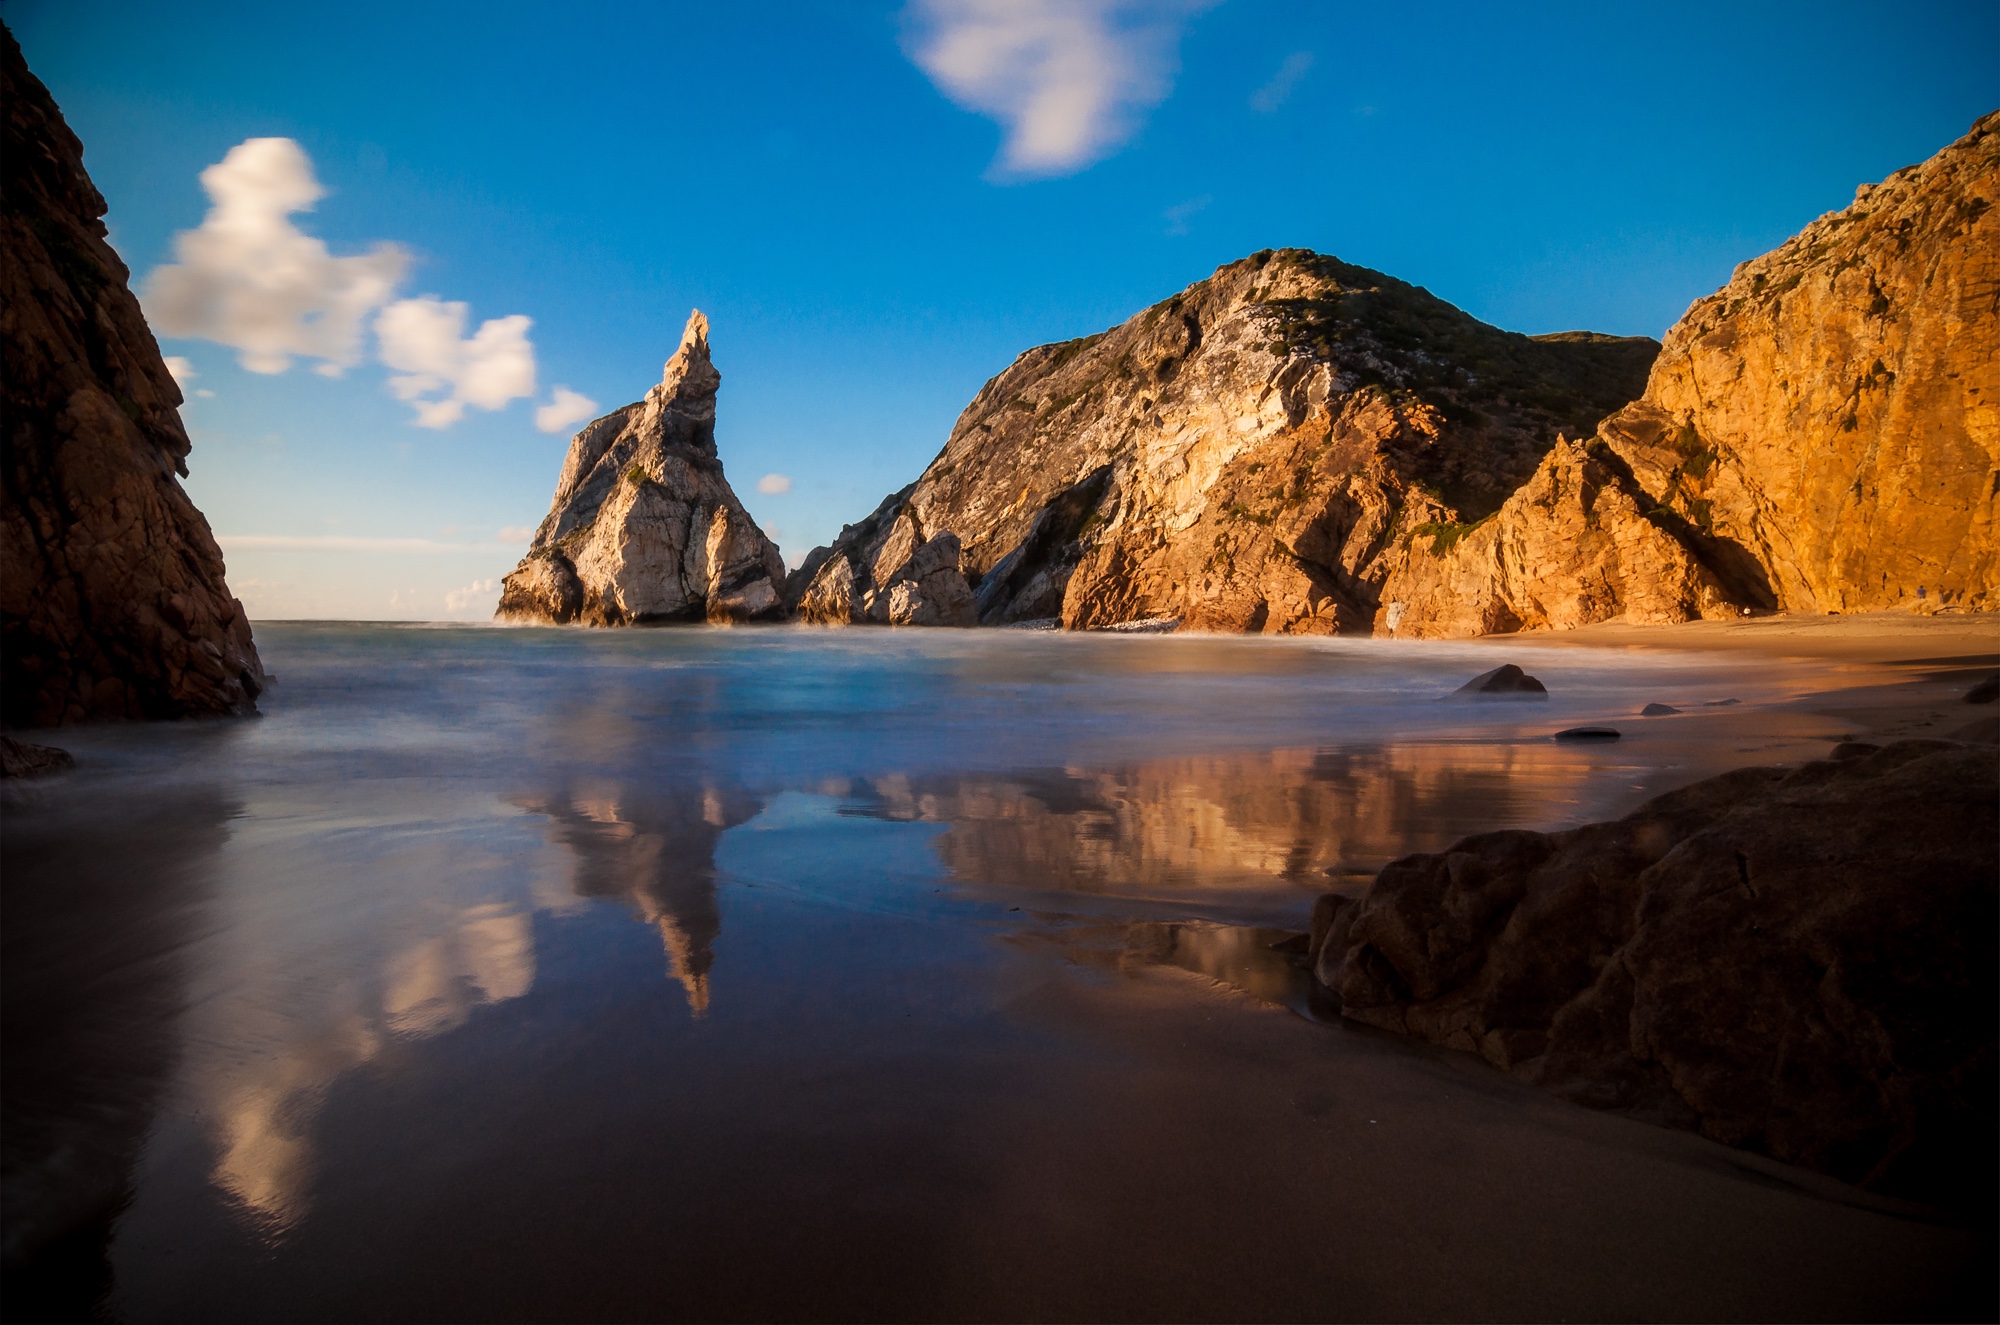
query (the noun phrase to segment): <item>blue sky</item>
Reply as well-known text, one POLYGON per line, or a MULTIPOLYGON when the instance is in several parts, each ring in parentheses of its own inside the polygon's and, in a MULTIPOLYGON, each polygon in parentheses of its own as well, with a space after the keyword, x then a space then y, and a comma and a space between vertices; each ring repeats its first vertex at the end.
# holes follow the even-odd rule
POLYGON ((1732 270, 1890 171, 1928 156, 2000 102, 2000 6, 1976 3, 1625 6, 1281 3, 1276 0, 918 0, 914 3, 194 5, 5 1, 0 11, 75 129, 166 352, 188 366, 191 493, 223 540, 233 585, 255 617, 484 618, 548 500, 574 422, 553 436, 535 423, 560 386, 609 410, 649 388, 692 306, 709 314, 721 388, 718 441, 733 486, 793 562, 921 471, 977 388, 1029 345, 1098 331, 1256 248, 1304 245, 1411 280, 1503 328, 1657 334, 1732 270), (212 221, 202 173, 230 159, 219 180, 241 225, 212 221), (283 261, 305 273, 274 313, 266 267, 283 261))

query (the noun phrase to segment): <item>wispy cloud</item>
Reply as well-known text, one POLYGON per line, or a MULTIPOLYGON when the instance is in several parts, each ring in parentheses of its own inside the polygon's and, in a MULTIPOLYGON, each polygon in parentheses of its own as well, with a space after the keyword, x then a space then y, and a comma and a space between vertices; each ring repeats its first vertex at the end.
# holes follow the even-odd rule
POLYGON ((387 301, 409 264, 408 253, 394 244, 378 244, 364 254, 334 258, 322 241, 299 230, 289 218, 312 207, 325 194, 299 144, 287 138, 251 138, 238 145, 200 177, 212 205, 199 227, 175 237, 176 262, 154 270, 146 285, 144 303, 149 319, 163 334, 208 339, 237 349, 243 368, 267 375, 286 371, 294 356, 321 359, 319 370, 332 376, 359 361, 363 322, 369 312, 387 301))
POLYGON ((503 544, 518 545, 527 544, 533 538, 534 528, 526 526, 507 526, 499 529, 496 536, 503 544))
POLYGON ((179 356, 165 356, 163 362, 178 386, 185 391, 191 382, 198 378, 199 374, 187 358, 179 356))
POLYGON ((445 596, 446 611, 454 613, 463 612, 496 592, 498 585, 497 579, 489 578, 475 581, 468 585, 447 592, 445 596))
POLYGON ((376 537, 325 535, 286 536, 243 535, 216 535, 216 542, 225 549, 269 551, 304 551, 417 554, 421 555, 510 552, 514 546, 506 542, 484 542, 458 543, 419 538, 376 537))
POLYGON ((395 302, 384 309, 374 323, 383 362, 399 374, 388 379, 392 393, 415 407, 417 425, 441 430, 462 418, 468 404, 489 412, 535 392, 535 359, 527 332, 532 323, 524 314, 485 321, 471 337, 464 336, 469 306, 428 296, 395 302))
MULTIPOLYGON (((175 236, 175 262, 154 270, 145 286, 144 305, 154 327, 167 336, 205 339, 236 348, 241 366, 258 373, 283 373, 296 357, 319 360, 315 370, 335 378, 360 361, 371 314, 381 361, 394 371, 389 390, 415 407, 415 424, 444 429, 461 419, 468 407, 494 411, 535 392, 535 360, 528 317, 518 314, 485 321, 468 337, 468 306, 431 295, 391 302, 410 265, 409 253, 394 243, 378 243, 363 254, 335 257, 322 240, 299 229, 291 218, 312 208, 326 194, 305 151, 291 138, 251 138, 200 175, 212 204, 199 227, 175 236)), ((547 409, 572 408, 585 398, 560 389, 547 409)), ((184 384, 194 375, 187 360, 175 356, 169 367, 184 384)))
POLYGON ((553 388, 551 400, 535 411, 536 428, 546 433, 558 434, 567 430, 573 425, 595 417, 598 409, 597 402, 565 386, 558 385, 553 388))
POLYGON ((792 480, 789 476, 776 472, 765 474, 756 481, 756 489, 760 494, 771 495, 780 495, 789 493, 792 487, 792 480))
POLYGON ((1311 68, 1314 62, 1313 52, 1301 51, 1287 57, 1271 80, 1253 94, 1249 100, 1251 108, 1262 114, 1272 114, 1287 101, 1299 82, 1311 68))
POLYGON ((1198 198, 1189 200, 1167 208, 1163 214, 1168 223, 1165 233, 1171 236, 1183 236, 1190 232, 1190 220, 1212 203, 1212 195, 1203 195, 1198 198))
POLYGON ((1185 21, 1214 0, 913 0, 906 12, 910 56, 951 101, 1001 122, 1008 132, 994 170, 1004 176, 1031 177, 1073 173, 1108 154, 1135 133, 1145 112, 1167 97, 1178 67, 1178 43, 1185 21))

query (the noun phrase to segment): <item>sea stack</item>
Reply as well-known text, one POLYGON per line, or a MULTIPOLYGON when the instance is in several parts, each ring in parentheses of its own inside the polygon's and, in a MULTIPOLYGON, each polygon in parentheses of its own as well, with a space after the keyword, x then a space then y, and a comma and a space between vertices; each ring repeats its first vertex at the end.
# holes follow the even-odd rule
POLYGON ((11 33, 0 28, 0 104, 4 104, 4 174, 0 174, 0 355, 4 355, 5 451, 0 467, 0 721, 12 728, 105 720, 249 714, 266 680, 242 606, 225 585, 224 560, 207 523, 180 486, 191 444, 177 412, 183 399, 129 286, 129 271, 106 241, 105 202, 83 167, 82 148, 44 86, 31 74, 11 33))
POLYGON ((639 402, 615 411, 581 429, 571 443, 549 513, 536 532, 528 554, 504 581, 496 619, 609 626, 706 620, 715 624, 783 617, 784 568, 779 551, 745 511, 724 476, 713 433, 720 376, 710 360, 707 319, 697 309, 689 319, 678 349, 666 364, 661 381, 639 402))

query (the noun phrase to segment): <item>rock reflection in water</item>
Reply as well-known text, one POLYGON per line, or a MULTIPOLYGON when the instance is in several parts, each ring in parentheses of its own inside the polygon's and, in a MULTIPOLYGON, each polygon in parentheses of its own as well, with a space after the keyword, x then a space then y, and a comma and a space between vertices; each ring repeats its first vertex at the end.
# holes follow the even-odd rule
POLYGON ((624 900, 660 932, 670 976, 681 985, 693 1016, 704 1016, 710 1004, 709 975, 721 922, 715 892, 714 848, 722 832, 755 816, 761 803, 740 791, 712 786, 642 792, 598 782, 542 797, 522 797, 516 804, 551 821, 553 837, 573 853, 577 868, 571 885, 579 897, 624 900))
POLYGON ((1128 975, 1161 966, 1185 971, 1267 1002, 1313 1016, 1316 1006, 1306 967, 1279 945, 1302 942, 1295 931, 1201 921, 1105 923, 1067 917, 1037 917, 1045 923, 1009 936, 1020 947, 1051 948, 1076 964, 1128 975))
POLYGON ((1593 768, 1570 752, 1540 744, 1490 745, 1407 744, 1347 749, 1303 749, 1157 760, 1110 770, 875 779, 850 792, 862 812, 893 819, 947 823, 936 848, 949 869, 966 881, 1081 892, 1145 895, 1157 890, 1292 886, 1363 885, 1386 861, 1409 852, 1440 849, 1466 833, 1561 820, 1593 778, 1593 768))

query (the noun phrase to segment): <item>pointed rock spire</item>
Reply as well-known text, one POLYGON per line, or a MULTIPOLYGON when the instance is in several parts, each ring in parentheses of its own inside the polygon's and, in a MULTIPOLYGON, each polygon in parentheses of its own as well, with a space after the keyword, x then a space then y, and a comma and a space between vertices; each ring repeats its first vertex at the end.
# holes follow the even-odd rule
POLYGON ((679 346, 644 399, 586 425, 573 439, 551 507, 521 565, 505 580, 496 616, 500 619, 614 625, 681 620, 735 621, 782 616, 783 563, 778 550, 749 517, 726 480, 715 448, 714 423, 720 376, 710 360, 707 318, 692 311, 679 346))

